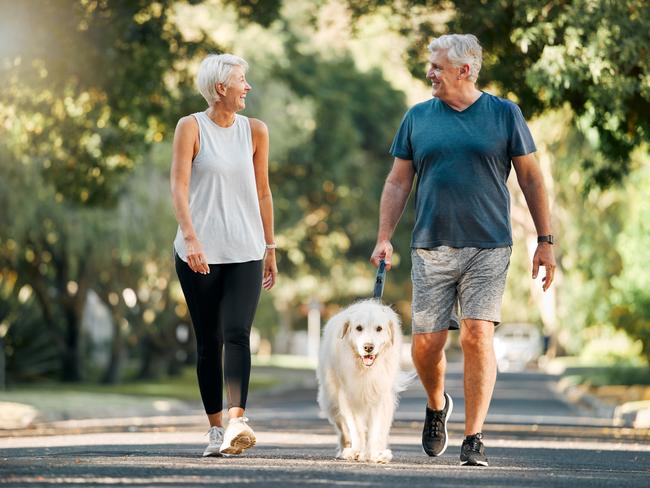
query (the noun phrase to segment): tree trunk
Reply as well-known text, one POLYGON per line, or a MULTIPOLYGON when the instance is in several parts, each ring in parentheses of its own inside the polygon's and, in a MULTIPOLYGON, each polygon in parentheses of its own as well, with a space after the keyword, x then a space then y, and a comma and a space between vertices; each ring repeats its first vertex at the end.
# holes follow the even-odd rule
POLYGON ((166 361, 160 356, 162 356, 155 341, 151 336, 145 336, 142 340, 142 360, 140 370, 137 376, 138 379, 156 379, 162 377, 166 372, 166 361))
POLYGON ((287 304, 286 306, 278 307, 279 315, 279 328, 276 334, 274 344, 273 352, 276 353, 285 354, 289 352, 291 347, 292 319, 291 307, 287 304))
POLYGON ((110 356, 108 365, 102 379, 102 383, 109 384, 116 384, 121 382, 121 374, 122 366, 125 355, 125 348, 124 339, 121 330, 121 326, 122 314, 115 310, 119 307, 113 307, 113 312, 112 316, 113 322, 113 335, 110 356))
POLYGON ((77 315, 74 310, 66 308, 65 313, 66 322, 65 325, 65 333, 64 340, 65 348, 62 360, 62 380, 66 382, 76 382, 81 381, 82 377, 81 368, 81 342, 80 338, 81 316, 77 315))

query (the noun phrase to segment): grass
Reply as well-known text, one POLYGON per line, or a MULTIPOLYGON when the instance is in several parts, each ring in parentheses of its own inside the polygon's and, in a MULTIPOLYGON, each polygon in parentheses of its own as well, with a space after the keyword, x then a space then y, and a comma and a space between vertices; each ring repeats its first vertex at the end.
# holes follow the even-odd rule
MULTIPOLYGON (((109 385, 89 383, 70 384, 64 383, 43 383, 19 385, 11 388, 7 393, 13 393, 40 392, 46 396, 49 392, 56 392, 56 394, 69 393, 89 393, 98 394, 172 398, 187 401, 199 401, 200 399, 196 373, 194 367, 187 367, 180 376, 164 378, 158 380, 132 381, 114 385, 109 385)), ((274 386, 282 382, 279 378, 270 374, 257 373, 253 372, 248 390, 253 391, 274 386)), ((0 401, 4 393, 0 392, 0 401)))
MULTIPOLYGON (((45 422, 73 419, 128 417, 138 417, 156 415, 183 415, 189 412, 200 412, 202 408, 195 367, 186 367, 179 376, 147 381, 129 381, 115 385, 107 385, 92 383, 61 383, 53 381, 17 384, 4 391, 0 391, 0 401, 33 406, 38 412, 38 421, 45 422)), ((250 391, 259 391, 282 384, 300 383, 306 374, 301 364, 294 364, 292 368, 276 367, 277 360, 253 366, 249 387, 250 391)), ((5 405, 6 413, 12 411, 12 405, 5 405)))
POLYGON ((650 385, 650 368, 641 366, 609 366, 607 367, 598 366, 594 367, 584 367, 568 368, 564 375, 572 377, 577 384, 588 384, 594 386, 619 385, 627 386, 634 385, 650 385))
POLYGON ((253 366, 269 366, 288 369, 307 369, 316 370, 316 359, 305 356, 291 355, 275 354, 266 357, 252 356, 252 362, 253 366))
POLYGON ((551 359, 546 366, 547 370, 571 379, 571 384, 588 384, 594 386, 619 385, 623 386, 640 385, 650 385, 650 367, 641 360, 623 360, 616 362, 606 358, 586 360, 575 356, 564 356, 551 359))

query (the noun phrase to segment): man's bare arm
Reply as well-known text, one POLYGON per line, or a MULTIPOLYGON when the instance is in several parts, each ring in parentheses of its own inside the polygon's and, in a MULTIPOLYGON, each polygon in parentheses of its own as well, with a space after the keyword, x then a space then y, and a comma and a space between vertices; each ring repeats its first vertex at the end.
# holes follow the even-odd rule
MULTIPOLYGON (((518 181, 523 193, 533 220, 538 235, 545 235, 552 234, 548 198, 540 168, 533 154, 529 154, 512 158, 518 181)), ((546 274, 543 280, 543 290, 546 291, 550 286, 553 280, 556 265, 552 245, 547 243, 539 243, 534 256, 532 275, 534 280, 537 276, 540 266, 545 266, 546 274)))
POLYGON ((381 196, 378 235, 376 245, 371 257, 371 262, 378 267, 380 259, 385 259, 388 270, 391 266, 392 247, 390 240, 395 229, 402 215, 412 187, 415 173, 411 160, 395 158, 393 166, 386 180, 381 196))

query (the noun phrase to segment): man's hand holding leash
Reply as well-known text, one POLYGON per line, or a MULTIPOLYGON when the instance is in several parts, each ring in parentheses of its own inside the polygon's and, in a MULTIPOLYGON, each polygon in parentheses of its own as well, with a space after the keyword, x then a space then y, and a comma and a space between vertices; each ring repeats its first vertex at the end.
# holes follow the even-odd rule
POLYGON ((381 241, 378 241, 372 253, 370 260, 372 264, 376 267, 378 267, 382 258, 385 262, 386 270, 390 270, 392 266, 391 260, 393 251, 393 247, 389 240, 385 240, 381 241))

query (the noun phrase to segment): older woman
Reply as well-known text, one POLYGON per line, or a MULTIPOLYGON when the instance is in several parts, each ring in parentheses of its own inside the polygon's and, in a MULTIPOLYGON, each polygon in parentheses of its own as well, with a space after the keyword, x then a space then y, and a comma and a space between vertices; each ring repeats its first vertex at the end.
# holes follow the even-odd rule
POLYGON ((245 76, 248 65, 242 58, 230 54, 208 55, 201 63, 197 78, 198 88, 208 104, 208 109, 180 118, 175 132, 171 173, 171 188, 175 212, 179 227, 174 243, 176 269, 192 320, 197 342, 197 374, 202 401, 210 424, 209 443, 202 456, 238 454, 255 444, 255 436, 244 415, 246 404, 251 362, 249 342, 250 331, 262 287, 268 290, 274 285, 277 273, 273 227, 272 197, 268 179, 268 159, 269 139, 267 127, 262 121, 236 114, 245 108, 246 97, 251 88, 245 76), (222 414, 224 379, 227 390, 229 423, 224 433, 222 414))

